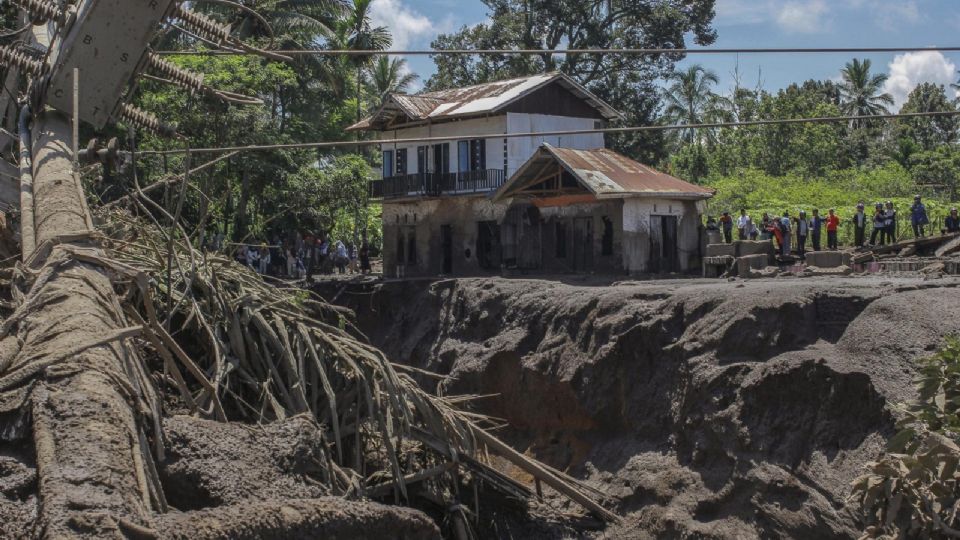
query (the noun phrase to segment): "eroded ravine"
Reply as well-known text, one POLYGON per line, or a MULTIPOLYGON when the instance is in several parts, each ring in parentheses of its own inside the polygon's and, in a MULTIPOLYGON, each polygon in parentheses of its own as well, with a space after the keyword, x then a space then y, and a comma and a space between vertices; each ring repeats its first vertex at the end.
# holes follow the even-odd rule
MULTIPOLYGON (((665 281, 594 287, 530 280, 473 279, 383 284, 340 296, 357 313, 361 328, 395 360, 448 376, 440 383, 443 393, 494 396, 477 401, 478 410, 509 422, 508 440, 532 455, 585 479, 609 495, 626 519, 622 529, 606 532, 628 537, 855 537, 860 524, 845 504, 850 482, 881 449, 894 428, 891 405, 912 398, 913 361, 936 349, 944 336, 960 330, 948 322, 960 315, 960 293, 956 281, 864 278, 741 282, 665 281)), ((423 378, 423 385, 436 388, 437 380, 423 378)))

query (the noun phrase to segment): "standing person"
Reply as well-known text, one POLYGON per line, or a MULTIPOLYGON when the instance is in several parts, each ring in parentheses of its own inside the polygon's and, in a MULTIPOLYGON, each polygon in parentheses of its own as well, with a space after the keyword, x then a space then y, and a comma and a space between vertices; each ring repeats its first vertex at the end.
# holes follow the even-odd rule
POLYGON ((796 222, 797 246, 797 251, 801 261, 805 260, 805 251, 806 243, 810 230, 809 223, 807 220, 805 211, 800 210, 796 222))
POLYGON ((920 194, 914 197, 914 202, 910 209, 911 213, 911 222, 915 239, 925 236, 925 227, 929 222, 929 220, 925 206, 922 202, 920 194))
POLYGON ((308 233, 303 236, 303 247, 301 251, 301 258, 305 268, 305 276, 308 281, 310 281, 316 270, 314 262, 315 239, 314 239, 313 235, 308 233))
POLYGON ((732 236, 733 220, 729 213, 730 212, 724 212, 719 220, 723 234, 725 243, 732 243, 732 236))
POLYGON ((737 221, 738 235, 738 239, 742 241, 748 239, 748 232, 746 229, 747 224, 750 222, 750 217, 746 213, 745 209, 740 209, 740 215, 737 221))
POLYGON ((857 248, 863 247, 865 240, 865 234, 867 223, 867 217, 865 213, 865 206, 863 202, 857 204, 856 212, 852 219, 854 227, 854 231, 855 235, 854 242, 857 248))
POLYGON ((745 228, 747 239, 752 241, 756 241, 758 237, 759 233, 758 228, 754 224, 748 215, 746 223, 745 228))
POLYGON ((760 227, 760 240, 770 240, 772 237, 769 229, 770 227, 770 218, 768 212, 763 212, 760 227))
POLYGON ((246 258, 246 263, 249 268, 254 271, 259 271, 259 250, 254 246, 250 245, 245 248, 246 258))
POLYGON ((369 245, 366 236, 364 236, 359 253, 361 273, 366 274, 371 273, 371 268, 369 254, 369 245))
POLYGON ((780 230, 782 234, 782 252, 783 256, 790 256, 791 252, 791 220, 788 211, 785 211, 781 220, 780 218, 780 230))
POLYGON ((351 243, 348 248, 349 256, 349 260, 348 269, 351 274, 355 273, 359 273, 358 255, 358 251, 355 244, 351 243))
POLYGON ((819 210, 815 208, 812 211, 812 216, 810 220, 810 231, 812 239, 812 245, 813 251, 817 252, 821 251, 821 240, 824 220, 819 214, 819 210))
POLYGON ((346 248, 342 241, 338 240, 335 245, 335 264, 339 274, 344 274, 346 271, 346 266, 349 260, 346 248))
POLYGON ((258 259, 259 266, 258 270, 261 275, 267 275, 269 272, 271 260, 271 252, 266 242, 263 242, 259 248, 258 259))
POLYGON ((885 211, 885 226, 888 241, 892 244, 897 242, 897 212, 892 201, 887 201, 885 211))
POLYGON ((297 278, 297 257, 294 248, 289 244, 287 244, 284 251, 286 266, 286 276, 292 279, 297 278))
POLYGON ((318 245, 316 251, 317 263, 321 269, 320 271, 325 274, 332 273, 334 264, 333 257, 331 257, 330 250, 331 244, 327 237, 323 235, 322 239, 317 240, 318 245))
POLYGON ((826 221, 827 227, 828 245, 828 249, 834 251, 838 250, 838 228, 841 220, 836 214, 834 209, 828 209, 828 216, 826 221))
POLYGON ((879 202, 875 204, 875 210, 873 216, 873 229, 870 242, 871 245, 877 245, 878 235, 879 237, 879 245, 884 245, 886 233, 885 228, 885 222, 886 218, 883 204, 879 202))
POLYGON ((958 216, 958 209, 955 207, 951 209, 950 213, 945 220, 944 227, 942 234, 953 233, 960 233, 960 216, 958 216))
POLYGON ((277 276, 281 275, 283 273, 285 265, 285 258, 283 255, 280 236, 276 234, 274 234, 273 240, 269 248, 270 252, 270 260, 271 274, 277 276))

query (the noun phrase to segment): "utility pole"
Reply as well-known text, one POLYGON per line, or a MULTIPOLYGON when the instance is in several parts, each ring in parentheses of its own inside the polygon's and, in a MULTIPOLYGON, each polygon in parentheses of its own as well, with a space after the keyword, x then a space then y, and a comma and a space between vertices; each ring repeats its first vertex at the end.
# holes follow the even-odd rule
POLYGON ((130 322, 113 287, 114 275, 98 242, 77 167, 77 119, 99 128, 120 118, 136 126, 170 134, 174 130, 126 102, 140 72, 148 68, 191 90, 218 95, 197 77, 149 54, 148 45, 164 19, 172 17, 204 26, 196 30, 226 41, 230 33, 209 20, 183 10, 175 0, 83 0, 68 8, 48 0, 14 0, 31 20, 46 19, 46 25, 35 27, 34 40, 41 48, 50 47, 49 63, 38 61, 12 49, 0 49, 0 61, 31 77, 30 105, 23 105, 20 121, 20 157, 23 260, 38 276, 22 304, 24 316, 8 319, 0 344, 16 371, 0 379, 0 393, 30 378, 22 406, 31 413, 40 498, 38 528, 33 535, 46 538, 119 538, 139 535, 149 525, 152 514, 166 511, 167 504, 155 470, 155 460, 143 425, 152 425, 157 452, 163 452, 159 439, 160 405, 132 341, 142 330, 130 322))

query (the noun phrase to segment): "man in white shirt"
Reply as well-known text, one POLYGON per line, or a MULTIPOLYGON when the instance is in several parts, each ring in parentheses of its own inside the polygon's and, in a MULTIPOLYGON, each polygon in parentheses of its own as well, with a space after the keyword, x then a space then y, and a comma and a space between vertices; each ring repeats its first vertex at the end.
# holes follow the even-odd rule
POLYGON ((738 240, 747 240, 748 236, 747 225, 751 222, 750 218, 746 213, 746 209, 741 209, 739 218, 737 222, 738 234, 738 240))

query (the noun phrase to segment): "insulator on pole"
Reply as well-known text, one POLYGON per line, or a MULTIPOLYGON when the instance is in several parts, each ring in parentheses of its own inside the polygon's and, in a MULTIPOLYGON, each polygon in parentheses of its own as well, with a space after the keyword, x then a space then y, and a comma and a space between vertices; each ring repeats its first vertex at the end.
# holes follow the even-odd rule
POLYGON ((174 9, 173 16, 178 19, 199 35, 209 40, 221 45, 230 40, 230 26, 219 23, 203 15, 189 10, 181 5, 177 5, 174 9))
POLYGON ((0 46, 0 65, 4 65, 10 67, 16 67, 32 76, 37 77, 44 75, 48 69, 48 65, 42 61, 34 58, 27 52, 8 46, 0 46))
POLYGON ((150 113, 142 110, 131 104, 126 103, 121 106, 119 114, 122 119, 142 129, 146 129, 162 136, 173 137, 177 136, 176 126, 164 123, 150 113))
POLYGON ((148 57, 148 68, 157 75, 165 78, 176 84, 193 92, 204 92, 205 88, 203 75, 193 73, 183 69, 168 61, 151 53, 148 57))
POLYGON ((50 0, 10 0, 12 4, 28 12, 35 21, 54 21, 65 25, 68 15, 68 10, 62 7, 57 3, 50 0))

